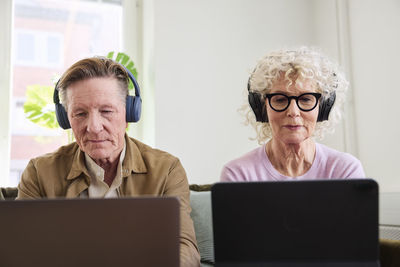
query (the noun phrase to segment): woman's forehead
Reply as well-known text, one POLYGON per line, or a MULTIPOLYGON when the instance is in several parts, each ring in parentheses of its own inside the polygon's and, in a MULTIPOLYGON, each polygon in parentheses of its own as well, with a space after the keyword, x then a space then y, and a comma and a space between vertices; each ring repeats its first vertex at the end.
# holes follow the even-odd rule
POLYGON ((299 76, 295 77, 286 77, 282 76, 275 80, 272 84, 271 91, 277 91, 277 90, 285 92, 317 92, 318 88, 317 84, 314 80, 300 77, 299 76))

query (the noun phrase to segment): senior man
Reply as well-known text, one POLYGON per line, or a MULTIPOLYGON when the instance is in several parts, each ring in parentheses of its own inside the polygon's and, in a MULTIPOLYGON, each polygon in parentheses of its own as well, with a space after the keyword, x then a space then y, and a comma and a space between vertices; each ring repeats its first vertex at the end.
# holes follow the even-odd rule
POLYGON ((18 199, 25 199, 63 197, 72 198, 81 197, 98 198, 121 197, 147 195, 158 196, 176 196, 180 199, 181 241, 181 266, 199 266, 199 255, 192 221, 190 215, 189 189, 186 174, 179 160, 175 157, 166 152, 154 149, 126 135, 127 121, 137 121, 140 117, 140 109, 141 101, 137 84, 133 76, 121 65, 107 58, 94 57, 81 60, 72 65, 63 75, 56 86, 55 93, 55 98, 57 117, 60 126, 65 129, 71 127, 77 141, 60 148, 54 152, 32 159, 27 166, 22 175, 18 188, 18 199), (128 96, 128 90, 129 78, 135 84, 136 96, 128 96), (59 103, 58 94, 62 102, 59 103))

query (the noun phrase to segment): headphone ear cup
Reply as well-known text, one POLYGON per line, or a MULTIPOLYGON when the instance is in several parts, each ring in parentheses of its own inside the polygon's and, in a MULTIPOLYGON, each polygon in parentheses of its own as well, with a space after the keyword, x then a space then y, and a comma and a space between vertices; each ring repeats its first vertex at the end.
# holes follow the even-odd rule
POLYGON ((66 129, 67 129, 71 128, 67 113, 61 103, 55 103, 55 111, 57 120, 61 128, 66 129))
POLYGON ((253 92, 249 92, 248 97, 248 99, 250 106, 252 109, 255 115, 256 119, 256 121, 261 122, 268 122, 268 117, 266 111, 265 105, 261 102, 261 95, 258 93, 253 92))
POLYGON ((318 115, 317 122, 328 120, 330 112, 335 102, 336 97, 336 93, 334 92, 330 94, 330 96, 326 99, 322 99, 319 107, 319 111, 318 115))
POLYGON ((126 121, 129 122, 136 122, 140 120, 141 114, 141 107, 142 101, 140 97, 141 96, 136 96, 128 95, 126 99, 126 121))
POLYGON ((138 84, 133 74, 125 67, 124 67, 127 72, 128 75, 134 86, 135 90, 135 96, 129 95, 127 96, 126 101, 126 121, 129 122, 137 122, 140 120, 141 114, 141 108, 142 102, 140 94, 140 89, 138 84))
POLYGON ((269 121, 266 109, 266 104, 264 104, 266 103, 262 104, 262 122, 269 122, 269 121))

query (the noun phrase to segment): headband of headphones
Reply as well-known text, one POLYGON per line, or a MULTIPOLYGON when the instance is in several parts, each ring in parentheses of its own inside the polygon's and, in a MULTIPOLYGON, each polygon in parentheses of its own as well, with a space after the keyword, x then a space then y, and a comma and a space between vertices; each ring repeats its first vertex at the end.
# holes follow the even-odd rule
MULTIPOLYGON (((141 114, 141 106, 142 102, 140 94, 140 89, 138 83, 133 75, 125 66, 121 65, 126 71, 130 80, 131 80, 134 86, 135 90, 135 96, 129 95, 126 98, 126 122, 135 122, 139 121, 141 114)), ((61 128, 66 129, 72 128, 69 121, 67 113, 65 109, 60 102, 59 95, 58 84, 59 80, 56 85, 54 90, 53 99, 55 106, 55 111, 57 120, 61 128)))

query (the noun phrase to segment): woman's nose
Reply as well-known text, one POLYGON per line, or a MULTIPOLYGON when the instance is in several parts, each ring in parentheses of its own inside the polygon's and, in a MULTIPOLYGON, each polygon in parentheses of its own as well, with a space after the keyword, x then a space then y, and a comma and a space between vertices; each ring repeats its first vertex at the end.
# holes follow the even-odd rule
POLYGON ((299 107, 298 107, 295 99, 290 99, 289 106, 287 109, 287 115, 291 117, 295 117, 300 115, 300 111, 299 107))

